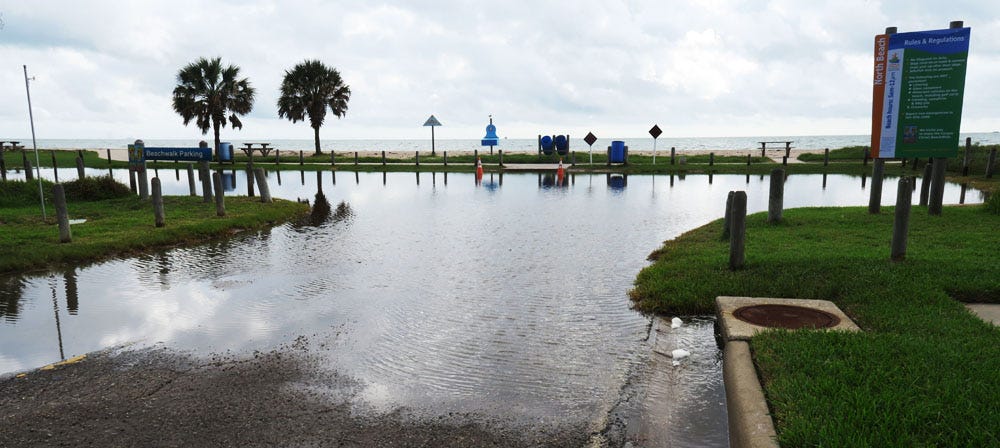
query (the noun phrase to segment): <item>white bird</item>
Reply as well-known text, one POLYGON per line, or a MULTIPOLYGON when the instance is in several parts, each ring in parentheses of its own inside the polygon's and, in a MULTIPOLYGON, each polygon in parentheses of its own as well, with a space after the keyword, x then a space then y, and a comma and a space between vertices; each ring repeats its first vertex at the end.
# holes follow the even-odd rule
POLYGON ((683 321, 679 318, 677 317, 673 317, 671 321, 671 328, 675 329, 680 327, 683 325, 683 321))

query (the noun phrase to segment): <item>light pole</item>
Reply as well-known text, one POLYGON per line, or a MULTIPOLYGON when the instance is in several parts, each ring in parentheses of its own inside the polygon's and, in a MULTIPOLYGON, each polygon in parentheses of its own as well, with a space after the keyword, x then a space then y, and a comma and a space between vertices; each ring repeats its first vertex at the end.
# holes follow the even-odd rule
POLYGON ((29 76, 28 78, 26 65, 23 65, 26 89, 29 111, 29 117, 31 125, 32 139, 33 147, 36 158, 36 176, 38 180, 39 192, 40 199, 43 216, 43 220, 47 219, 42 184, 42 180, 40 174, 40 163, 36 140, 35 135, 35 131, 33 123, 33 115, 30 97, 29 76))

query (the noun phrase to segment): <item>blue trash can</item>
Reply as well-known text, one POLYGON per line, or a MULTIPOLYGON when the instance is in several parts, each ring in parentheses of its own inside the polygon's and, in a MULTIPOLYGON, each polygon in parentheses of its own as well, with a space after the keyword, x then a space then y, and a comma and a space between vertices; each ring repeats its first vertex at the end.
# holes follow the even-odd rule
POLYGON ((569 146, 567 137, 563 135, 558 135, 553 139, 553 143, 556 149, 556 152, 561 156, 567 155, 569 146))
POLYGON ((612 141, 609 159, 611 163, 625 163, 625 146, 624 141, 612 141))
POLYGON ((218 158, 219 162, 231 162, 233 159, 233 145, 229 142, 221 142, 219 147, 218 154, 218 158))
POLYGON ((553 152, 553 140, 551 136, 542 136, 540 140, 540 144, 543 154, 547 155, 551 155, 553 152))

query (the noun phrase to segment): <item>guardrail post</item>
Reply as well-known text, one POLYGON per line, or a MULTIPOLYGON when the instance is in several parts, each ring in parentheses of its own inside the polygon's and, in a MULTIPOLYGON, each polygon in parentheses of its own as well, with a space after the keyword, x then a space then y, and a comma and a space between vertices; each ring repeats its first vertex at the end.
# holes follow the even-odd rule
POLYGON ((771 173, 770 181, 769 202, 767 223, 776 223, 781 221, 783 210, 783 197, 784 175, 784 170, 780 169, 774 169, 771 173))
POLYGON ((214 185, 215 191, 215 201, 217 216, 221 217, 226 215, 224 201, 224 195, 222 179, 220 172, 212 172, 212 180, 214 185))
POLYGON ((893 231, 891 245, 891 261, 901 261, 905 259, 907 243, 908 229, 912 197, 912 185, 911 180, 905 177, 901 177, 898 183, 897 194, 897 198, 895 210, 893 231))
POLYGON ((67 243, 72 241, 70 226, 68 220, 68 214, 66 201, 64 192, 64 188, 62 184, 57 184, 53 186, 53 193, 56 212, 61 243, 67 243))
POLYGON ((746 219, 747 196, 745 191, 735 191, 733 197, 733 203, 730 224, 730 246, 729 269, 734 270, 742 268, 745 263, 745 241, 746 219))
POLYGON ((165 219, 162 192, 160 179, 157 177, 152 178, 152 200, 154 209, 155 227, 164 227, 165 223, 165 219))

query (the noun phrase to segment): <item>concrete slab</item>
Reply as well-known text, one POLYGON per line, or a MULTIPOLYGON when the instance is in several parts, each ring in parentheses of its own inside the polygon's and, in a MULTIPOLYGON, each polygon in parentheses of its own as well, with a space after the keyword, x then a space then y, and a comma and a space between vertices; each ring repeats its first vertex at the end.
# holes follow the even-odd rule
POLYGON ((716 307, 724 341, 733 341, 737 340, 748 341, 757 333, 768 329, 767 327, 759 326, 740 320, 733 316, 733 312, 742 307, 746 306, 772 304, 797 306, 815 309, 835 315, 840 319, 840 323, 828 330, 853 331, 861 331, 858 326, 832 302, 823 300, 815 300, 776 298, 740 297, 718 296, 716 300, 716 307))
POLYGON ((966 308, 985 321, 990 322, 995 325, 1000 326, 1000 304, 965 304, 966 308))

